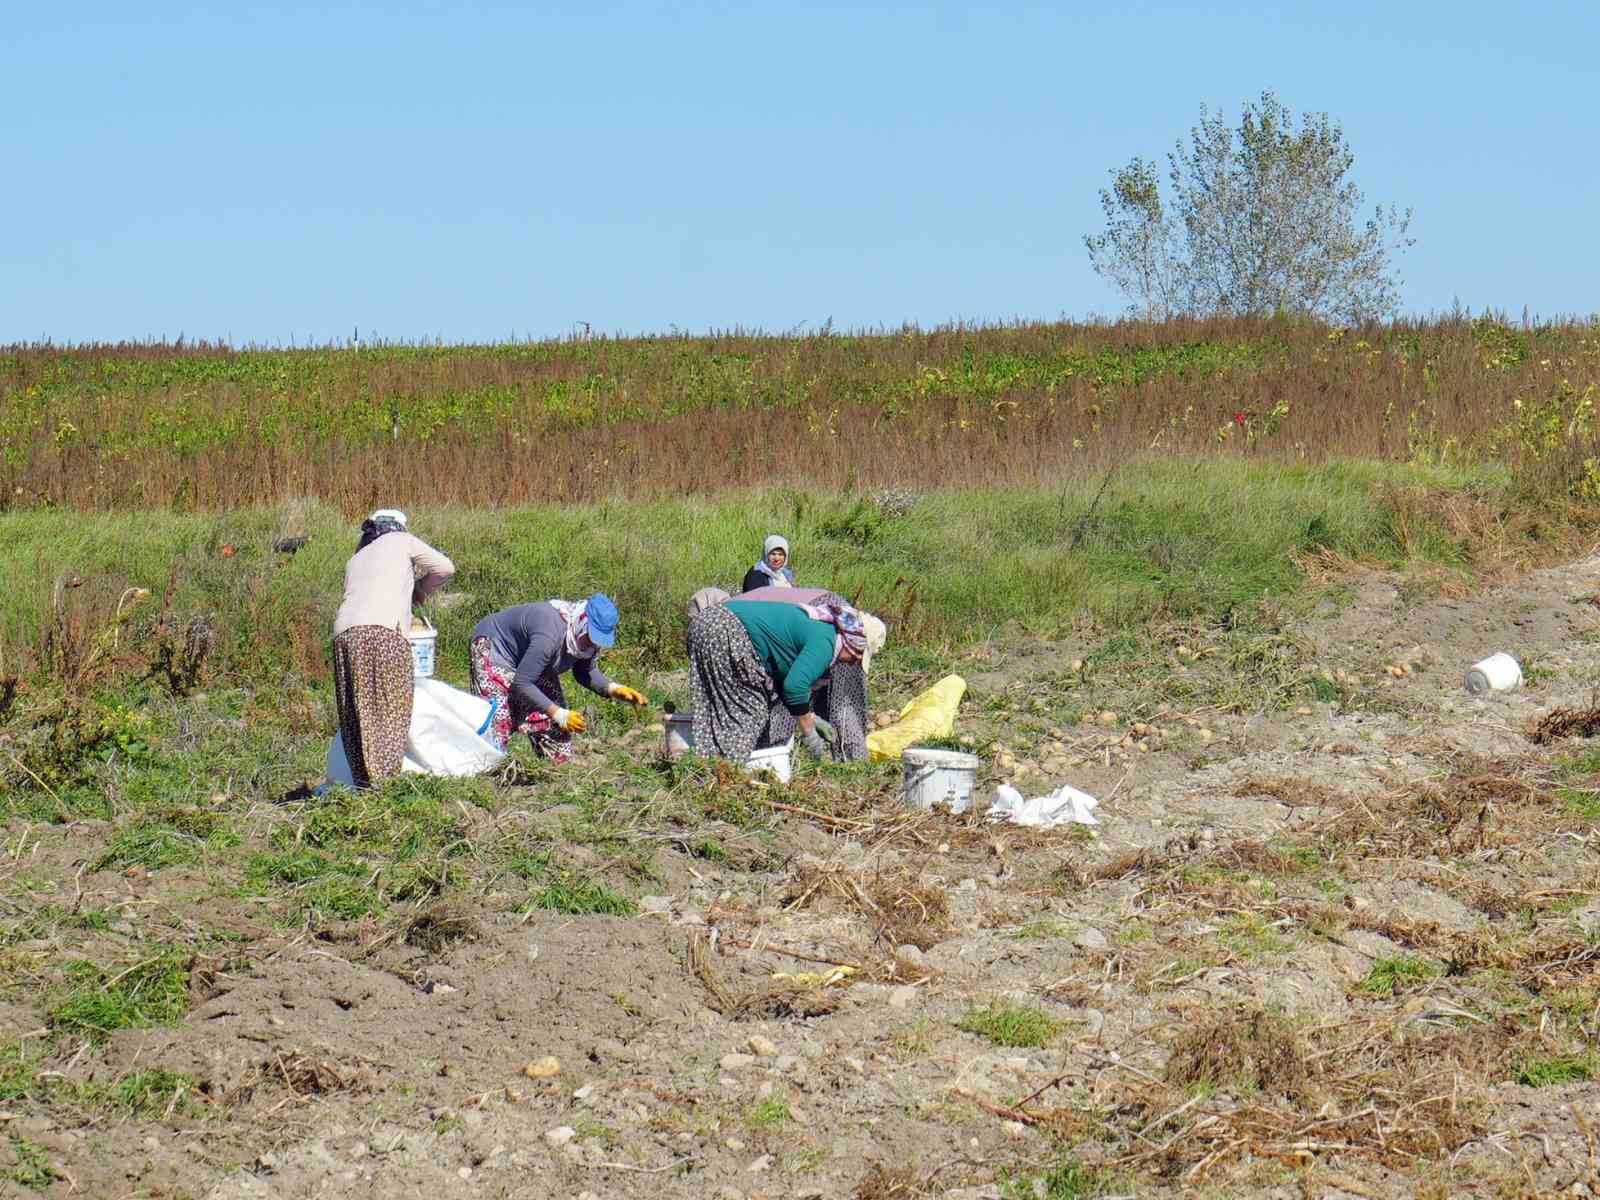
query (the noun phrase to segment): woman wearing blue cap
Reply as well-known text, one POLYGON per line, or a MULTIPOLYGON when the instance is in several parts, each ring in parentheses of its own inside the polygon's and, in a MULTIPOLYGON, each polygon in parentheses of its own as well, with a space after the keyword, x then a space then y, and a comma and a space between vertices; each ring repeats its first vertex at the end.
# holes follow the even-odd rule
POLYGON ((642 693, 612 681, 599 670, 596 660, 600 651, 614 644, 619 617, 614 601, 599 592, 584 601, 573 602, 557 599, 514 606, 486 616, 474 628, 470 642, 469 669, 473 688, 481 696, 497 704, 491 728, 496 741, 505 749, 515 732, 526 732, 536 754, 563 763, 572 757, 570 736, 585 729, 583 714, 567 709, 561 676, 570 670, 578 682, 598 695, 641 706, 648 702, 642 693))

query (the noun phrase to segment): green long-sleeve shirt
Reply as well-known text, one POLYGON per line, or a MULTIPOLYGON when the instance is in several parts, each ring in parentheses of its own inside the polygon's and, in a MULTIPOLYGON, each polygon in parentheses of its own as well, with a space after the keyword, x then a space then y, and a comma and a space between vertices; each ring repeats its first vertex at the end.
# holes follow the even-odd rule
POLYGON ((801 607, 792 604, 734 600, 726 603, 726 608, 735 615, 750 636, 758 657, 780 692, 785 706, 791 714, 798 716, 811 711, 811 696, 814 686, 832 667, 836 632, 831 624, 811 619, 801 607))

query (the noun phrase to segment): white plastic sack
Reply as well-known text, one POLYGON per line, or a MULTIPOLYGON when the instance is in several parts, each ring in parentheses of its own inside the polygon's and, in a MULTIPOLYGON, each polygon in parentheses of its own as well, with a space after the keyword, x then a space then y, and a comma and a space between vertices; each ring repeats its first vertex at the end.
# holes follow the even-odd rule
MULTIPOLYGON (((505 754, 486 736, 495 712, 494 703, 431 678, 415 679, 413 712, 401 770, 408 773, 460 776, 476 774, 495 766, 505 754)), ((336 732, 328 752, 326 770, 328 783, 353 786, 353 777, 340 733, 336 732)))
POLYGON ((496 765, 505 755, 486 735, 495 714, 495 704, 476 695, 462 691, 433 678, 420 678, 415 681, 413 712, 405 756, 420 772, 438 775, 455 776, 476 774, 496 765))
POLYGON ((989 820, 1005 820, 1017 825, 1048 828, 1071 823, 1093 826, 1100 824, 1092 813, 1098 806, 1098 799, 1069 785, 1064 785, 1054 793, 1026 800, 1016 788, 1008 784, 1002 784, 997 789, 987 815, 989 820))

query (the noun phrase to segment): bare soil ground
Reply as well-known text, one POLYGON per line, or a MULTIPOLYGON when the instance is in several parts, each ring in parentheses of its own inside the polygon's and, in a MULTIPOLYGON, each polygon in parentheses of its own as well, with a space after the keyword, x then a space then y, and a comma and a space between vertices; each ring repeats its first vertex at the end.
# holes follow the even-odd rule
MULTIPOLYGON (((1029 795, 1068 781, 1102 798, 1100 827, 1031 832, 899 807, 894 766, 808 771, 786 788, 710 771, 684 778, 647 765, 656 740, 646 729, 600 741, 577 766, 499 785, 488 807, 459 804, 460 881, 350 920, 310 915, 292 889, 252 890, 232 862, 99 869, 115 823, 9 823, 0 862, 0 1048, 0 1194, 254 1198, 395 1196, 625 1198, 1172 1197, 1600 1196, 1600 846, 1600 763, 1581 736, 1534 742, 1528 731, 1556 708, 1587 712, 1600 675, 1600 560, 1590 558, 1472 595, 1329 563, 1325 598, 1294 615, 983 654, 956 664, 972 685, 957 728, 985 755, 980 797, 1008 775, 1029 795), (58 996, 69 959, 141 970, 141 945, 190 945, 181 1017, 100 1037, 64 1033, 58 996), (536 908, 514 852, 555 845, 568 869, 635 901, 632 915, 605 915, 547 893, 536 908), (1520 691, 1472 698, 1460 686, 1466 665, 1500 648, 1522 656, 1530 678, 1520 691), (154 1103, 138 1101, 127 1081, 153 1079, 154 1103)), ((308 800, 258 800, 240 783, 220 795, 248 850, 310 843, 308 800)), ((875 699, 892 708, 944 669, 886 673, 875 699)))

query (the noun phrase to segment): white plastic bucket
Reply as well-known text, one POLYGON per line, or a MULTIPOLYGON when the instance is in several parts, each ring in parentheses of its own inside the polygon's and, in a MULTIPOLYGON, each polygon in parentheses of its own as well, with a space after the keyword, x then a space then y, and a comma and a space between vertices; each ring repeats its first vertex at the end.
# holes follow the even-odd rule
POLYGON ((413 621, 413 627, 406 635, 412 654, 414 678, 430 678, 434 675, 437 631, 425 617, 415 617, 413 621), (421 630, 416 627, 419 621, 422 626, 421 630))
MULTIPOLYGON (((792 778, 792 759, 793 739, 781 745, 753 751, 744 768, 751 773, 766 771, 776 775, 780 782, 789 783, 792 778)), ((695 744, 692 713, 673 713, 666 716, 664 723, 664 754, 669 759, 677 758, 692 750, 695 744)))
POLYGON ((1477 694, 1489 691, 1502 691, 1514 689, 1520 685, 1522 678, 1520 666, 1516 659, 1507 653, 1499 652, 1474 664, 1465 672, 1464 685, 1468 693, 1477 694))
POLYGON ((755 750, 747 761, 745 769, 752 774, 765 771, 774 774, 781 783, 788 783, 792 778, 792 751, 793 739, 779 746, 755 750))
POLYGON ((948 805, 954 813, 964 812, 970 807, 980 760, 977 756, 960 752, 933 749, 909 748, 902 753, 903 769, 903 799, 908 806, 926 810, 937 804, 948 805))
POLYGON ((666 716, 664 724, 664 754, 668 759, 678 758, 694 747, 693 721, 692 714, 680 713, 673 713, 666 716))

